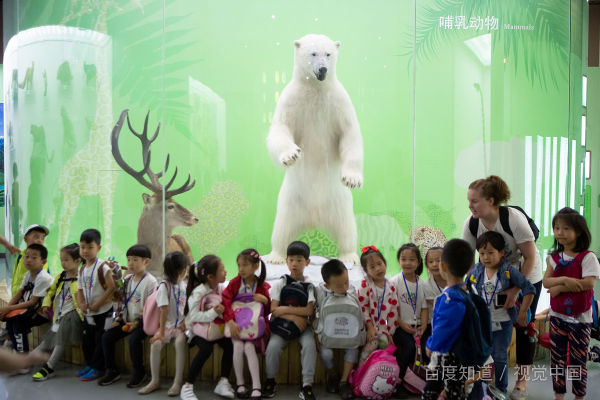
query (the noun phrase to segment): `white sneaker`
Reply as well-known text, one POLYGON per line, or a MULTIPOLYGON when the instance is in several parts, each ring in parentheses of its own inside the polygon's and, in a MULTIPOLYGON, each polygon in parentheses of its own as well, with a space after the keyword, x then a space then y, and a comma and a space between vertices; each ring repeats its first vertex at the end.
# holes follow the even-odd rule
POLYGON ((180 396, 181 400, 197 400, 199 399, 195 396, 194 391, 193 384, 184 384, 181 390, 180 396))
POLYGON ((226 398, 233 399, 235 395, 235 392, 230 384, 228 380, 224 379, 219 381, 214 391, 214 393, 218 395, 226 398))
POLYGON ((28 374, 31 372, 31 368, 24 368, 26 369, 21 369, 14 372, 9 375, 10 377, 15 376, 28 374))

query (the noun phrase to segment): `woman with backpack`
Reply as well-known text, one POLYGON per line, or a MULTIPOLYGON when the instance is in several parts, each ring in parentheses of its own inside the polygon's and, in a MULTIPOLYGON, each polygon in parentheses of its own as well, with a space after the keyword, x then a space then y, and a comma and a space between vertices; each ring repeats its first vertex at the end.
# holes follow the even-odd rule
MULTIPOLYGON (((467 196, 472 214, 466 219, 463 230, 462 239, 468 242, 475 250, 477 237, 488 231, 496 231, 504 237, 506 245, 504 259, 512 264, 512 267, 518 269, 535 286, 536 292, 530 308, 533 323, 542 286, 542 268, 540 256, 535 244, 539 231, 533 222, 520 207, 502 206, 507 203, 511 196, 508 186, 500 177, 492 175, 486 178, 474 181, 470 184, 467 196)), ((517 360, 518 373, 515 387, 509 396, 513 400, 524 400, 527 396, 527 379, 530 365, 532 365, 535 352, 535 343, 530 342, 526 333, 527 327, 517 328, 516 336, 517 360)), ((507 298, 503 308, 508 309, 514 307, 520 290, 517 286, 506 291, 507 298)))

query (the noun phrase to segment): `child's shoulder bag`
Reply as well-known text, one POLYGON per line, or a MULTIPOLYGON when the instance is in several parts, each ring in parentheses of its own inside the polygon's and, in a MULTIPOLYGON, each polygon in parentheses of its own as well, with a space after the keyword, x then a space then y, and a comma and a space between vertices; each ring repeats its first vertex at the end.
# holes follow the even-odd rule
MULTIPOLYGON (((308 292, 313 284, 305 282, 296 281, 288 275, 281 276, 284 285, 281 290, 280 297, 280 306, 297 307, 306 307, 308 304, 308 292)), ((303 332, 293 322, 286 319, 276 317, 272 317, 270 323, 271 332, 276 334, 287 340, 292 340, 298 338, 303 332)))
MULTIPOLYGON (((234 297, 231 307, 235 314, 235 322, 240 329, 240 335, 239 340, 246 341, 250 341, 261 338, 265 332, 266 324, 264 314, 264 307, 262 303, 254 301, 254 293, 241 293, 234 297)), ((226 337, 231 337, 230 329, 228 324, 225 324, 224 335, 226 337)))
POLYGON ((338 295, 325 290, 323 304, 319 306, 319 310, 318 323, 315 332, 319 338, 319 342, 327 348, 354 349, 364 345, 366 341, 366 333, 364 319, 361 308, 357 298, 349 294, 343 295, 338 295))
MULTIPOLYGON (((194 335, 199 336, 209 341, 214 341, 220 339, 224 336, 225 322, 222 318, 222 316, 218 316, 212 322, 194 322, 192 329, 194 335)), ((218 285, 216 290, 204 296, 201 301, 200 306, 200 311, 207 311, 223 303, 222 302, 223 285, 218 285)))
POLYGON ((171 291, 171 283, 164 279, 156 288, 156 289, 146 300, 143 310, 143 328, 145 333, 150 336, 154 336, 158 331, 160 327, 160 310, 157 304, 157 293, 161 284, 165 284, 168 292, 168 296, 170 299, 171 291))

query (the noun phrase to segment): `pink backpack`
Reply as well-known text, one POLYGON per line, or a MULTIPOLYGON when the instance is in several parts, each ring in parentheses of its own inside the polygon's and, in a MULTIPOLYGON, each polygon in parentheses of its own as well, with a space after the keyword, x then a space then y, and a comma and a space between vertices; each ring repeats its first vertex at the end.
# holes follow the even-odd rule
MULTIPOLYGON (((578 292, 562 292, 555 297, 551 297, 550 301, 551 309, 558 313, 571 316, 580 314, 589 310, 592 305, 594 292, 592 288, 578 292)), ((553 277, 569 277, 577 279, 582 279, 582 262, 585 257, 591 251, 583 251, 572 260, 564 262, 559 254, 552 254, 552 258, 556 265, 554 270, 553 277)))
MULTIPOLYGON (((225 322, 219 315, 215 320, 208 322, 194 322, 192 329, 194 335, 201 337, 209 341, 214 341, 220 339, 224 336, 225 322)), ((200 306, 200 311, 207 311, 222 303, 222 299, 223 285, 219 284, 215 292, 206 295, 202 298, 200 306)))
POLYGON ((387 399, 392 395, 399 380, 400 369, 396 360, 393 354, 397 348, 393 345, 389 345, 385 350, 375 350, 358 369, 352 371, 349 378, 349 383, 353 388, 355 396, 375 400, 387 399))
POLYGON ((164 280, 156 287, 156 290, 147 298, 143 308, 143 315, 142 319, 143 323, 143 328, 145 333, 150 336, 154 336, 158 331, 160 327, 160 311, 157 305, 156 297, 160 284, 165 284, 167 288, 169 299, 170 297, 170 284, 167 285, 168 281, 164 280))

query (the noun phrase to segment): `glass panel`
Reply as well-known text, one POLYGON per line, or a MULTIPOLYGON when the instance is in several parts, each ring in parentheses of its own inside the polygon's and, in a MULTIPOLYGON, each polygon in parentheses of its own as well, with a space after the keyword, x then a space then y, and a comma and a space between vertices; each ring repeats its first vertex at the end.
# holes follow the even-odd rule
POLYGON ((438 10, 438 1, 420 0, 418 27, 417 113, 416 200, 417 225, 436 227, 448 238, 461 236, 465 219, 471 214, 466 206, 466 191, 472 181, 492 174, 501 176, 508 184, 512 192, 511 204, 521 205, 536 221, 542 230, 541 247, 546 247, 550 240, 549 219, 557 207, 565 204, 567 190, 562 179, 567 177, 569 163, 568 134, 568 116, 564 111, 564 95, 568 90, 568 32, 563 31, 569 24, 568 18, 558 17, 569 13, 568 4, 556 4, 557 10, 538 10, 553 15, 551 19, 536 22, 536 8, 515 7, 502 2, 474 7, 451 8, 450 3, 438 10), (541 33, 545 28, 552 32, 549 43, 541 33), (437 192, 445 196, 433 196, 437 192))
MULTIPOLYGON (((182 235, 196 259, 208 253, 217 253, 223 258, 230 277, 237 274, 236 256, 244 248, 255 248, 263 256, 272 251, 272 237, 283 244, 274 250, 285 257, 286 246, 293 240, 302 239, 310 245, 312 256, 333 257, 342 252, 341 241, 354 258, 362 246, 377 245, 390 259, 390 275, 398 272, 395 252, 400 244, 407 242, 412 216, 412 80, 408 70, 412 45, 412 3, 382 0, 376 8, 364 2, 306 2, 300 7, 278 2, 248 2, 180 1, 166 7, 166 51, 165 68, 166 150, 180 171, 173 187, 184 185, 189 171, 196 185, 173 199, 199 219, 199 223, 185 227, 194 221, 180 209, 166 215, 175 227, 172 233, 182 235), (332 109, 333 102, 343 103, 343 98, 325 97, 310 93, 312 103, 286 109, 287 121, 297 120, 294 135, 303 157, 287 168, 278 160, 285 154, 279 154, 274 165, 265 142, 270 129, 279 121, 277 116, 298 90, 343 92, 332 86, 335 78, 332 66, 324 82, 317 81, 311 65, 301 65, 311 61, 311 51, 300 47, 301 61, 294 63, 295 41, 310 33, 324 33, 328 37, 301 41, 303 46, 317 50, 329 41, 341 41, 335 71, 351 102, 343 110, 355 109, 364 145, 364 188, 347 193, 341 182, 339 136, 351 134, 338 126, 341 110, 332 109), (345 229, 339 207, 353 207, 358 233, 355 239, 351 228, 345 229), (274 231, 276 212, 286 219, 284 227, 274 231)), ((277 278, 287 271, 285 265, 269 267, 269 278, 277 278)), ((308 273, 314 279, 321 279, 318 267, 308 273)), ((359 145, 350 145, 348 153, 359 149, 359 145)), ((330 45, 332 54, 338 50, 330 45)))
MULTIPOLYGON (((136 226, 143 204, 137 183, 121 169, 112 155, 111 132, 122 111, 138 103, 138 109, 132 111, 132 126, 141 133, 146 107, 152 98, 162 99, 163 79, 148 79, 144 72, 152 68, 160 70, 162 58, 162 18, 147 18, 162 12, 162 3, 154 2, 143 10, 132 4, 124 9, 114 2, 53 2, 44 7, 34 7, 24 0, 17 2, 19 35, 13 37, 7 47, 5 73, 13 72, 14 89, 6 87, 10 103, 6 108, 9 138, 10 160, 7 164, 13 165, 12 180, 6 184, 18 188, 11 190, 11 196, 19 195, 9 208, 9 238, 19 245, 27 225, 42 224, 51 229, 45 243, 50 252, 49 263, 52 274, 60 271, 59 251, 62 246, 79 241, 82 230, 96 228, 102 233, 102 249, 97 257, 114 256, 124 264, 124 252, 136 242, 136 226)), ((125 125, 119 142, 121 153, 128 164, 137 170, 142 170, 141 145, 125 125)), ((152 227, 159 233, 162 220, 160 216, 152 227)), ((157 155, 152 162, 160 167, 163 162, 157 155)), ((161 108, 162 102, 154 101, 153 109, 161 108)))
MULTIPOLYGON (((493 174, 501 176, 512 190, 511 204, 521 205, 540 227, 539 250, 546 251, 552 243, 551 216, 563 206, 579 207, 583 202, 583 166, 585 146, 585 64, 587 3, 517 6, 512 2, 448 2, 429 0, 414 2, 380 1, 376 9, 366 2, 304 2, 301 8, 278 2, 214 2, 193 0, 132 2, 51 2, 45 7, 33 7, 28 0, 13 1, 15 34, 6 48, 4 78, 6 153, 7 237, 21 246, 25 227, 38 222, 51 228, 46 243, 51 253, 51 268, 58 269, 58 249, 78 240, 83 229, 98 228, 104 236, 101 257, 114 256, 123 263, 126 250, 137 241, 148 245, 155 256, 149 269, 159 275, 164 252, 179 249, 196 259, 212 252, 222 257, 230 274, 236 271, 235 259, 240 250, 251 247, 263 255, 275 252, 269 261, 282 261, 286 244, 295 239, 306 240, 315 256, 355 259, 362 246, 377 245, 390 260, 388 276, 400 272, 394 255, 400 245, 411 240, 427 247, 461 235, 470 210, 466 207, 466 192, 471 181, 493 174), (293 43, 309 33, 323 33, 328 37, 309 40, 340 41, 327 78, 319 83, 311 52, 298 50, 293 43), (292 134, 303 154, 292 166, 282 165, 283 150, 269 152, 265 141, 274 123, 280 134, 295 120, 292 134), (360 145, 345 147, 346 121, 358 121, 363 142, 364 168, 343 163, 360 145), (307 78, 316 102, 283 110, 291 92, 307 84, 299 78, 307 78), (344 173, 364 179, 362 190, 345 190, 341 184, 344 173), (346 92, 351 103, 314 93, 324 90, 346 92), (154 138, 152 145, 135 136, 125 121, 128 114, 133 131, 154 138), (280 196, 279 215, 287 214, 281 228, 274 229, 280 196), (110 134, 117 123, 118 146, 111 143, 110 134), (344 88, 334 86, 334 72, 344 88), (345 115, 331 104, 345 105, 345 115)), ((285 271, 270 267, 271 278, 285 271)))

